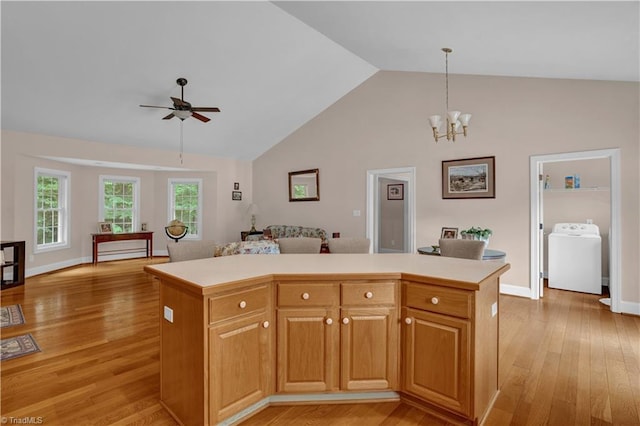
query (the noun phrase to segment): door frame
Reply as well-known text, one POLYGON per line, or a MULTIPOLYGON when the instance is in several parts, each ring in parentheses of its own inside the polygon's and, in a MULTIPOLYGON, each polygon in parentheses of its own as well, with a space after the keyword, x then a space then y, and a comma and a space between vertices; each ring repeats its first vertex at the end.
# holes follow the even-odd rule
POLYGON ((416 253, 415 219, 416 218, 415 209, 415 181, 416 167, 402 167, 396 168, 369 170, 367 172, 366 227, 366 236, 370 239, 374 253, 378 246, 379 214, 379 191, 378 182, 380 178, 385 178, 401 180, 406 182, 405 195, 407 201, 406 228, 406 245, 408 241, 408 253, 416 253))
POLYGON ((595 159, 608 158, 610 162, 610 216, 609 245, 609 288, 611 300, 611 312, 621 313, 620 306, 621 282, 621 179, 620 148, 530 156, 530 287, 531 299, 539 299, 542 293, 540 276, 543 267, 539 254, 543 248, 539 239, 540 215, 539 208, 542 201, 542 187, 539 183, 539 171, 544 163, 551 162, 595 159))

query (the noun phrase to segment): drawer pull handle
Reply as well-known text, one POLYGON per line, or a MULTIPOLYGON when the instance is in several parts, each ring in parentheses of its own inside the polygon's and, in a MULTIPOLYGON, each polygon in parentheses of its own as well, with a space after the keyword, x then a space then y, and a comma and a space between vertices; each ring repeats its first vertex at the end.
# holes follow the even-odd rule
POLYGON ((431 303, 435 305, 436 305, 440 302, 439 301, 438 297, 432 297, 431 299, 431 303))
POLYGON ((346 317, 342 319, 343 324, 347 325, 347 323, 348 325, 350 321, 349 318, 346 317))
POLYGON ((239 307, 242 309, 246 308, 247 304, 247 302, 243 300, 243 302, 242 300, 239 304, 239 307))
POLYGON ((265 328, 265 329, 269 327, 270 325, 269 321, 264 321, 262 324, 263 328, 265 328))
POLYGON ((412 324, 413 320, 412 322, 412 318, 408 317, 406 317, 405 320, 404 320, 407 325, 408 325, 412 324))
POLYGON ((365 293, 365 298, 369 299, 373 298, 373 293, 369 291, 365 293))
POLYGON ((325 321, 325 322, 327 325, 331 325, 333 324, 333 320, 331 318, 327 318, 325 321))
POLYGON ((308 300, 310 297, 309 293, 305 293, 307 292, 303 293, 301 297, 302 297, 303 300, 308 300))

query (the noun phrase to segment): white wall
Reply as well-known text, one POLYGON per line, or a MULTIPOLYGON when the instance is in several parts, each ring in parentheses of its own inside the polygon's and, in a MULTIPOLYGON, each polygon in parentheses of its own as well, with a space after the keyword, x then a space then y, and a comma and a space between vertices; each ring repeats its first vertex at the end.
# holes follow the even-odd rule
POLYGON ((240 240, 240 230, 248 229, 249 221, 246 211, 252 195, 251 182, 251 162, 184 154, 184 164, 180 165, 178 153, 158 150, 143 149, 25 133, 2 131, 1 210, 1 228, 2 238, 8 240, 25 240, 27 251, 27 275, 38 273, 91 260, 92 246, 90 234, 95 232, 98 219, 98 177, 102 174, 132 176, 139 177, 141 184, 140 220, 148 224, 148 229, 154 232, 154 251, 157 255, 166 253, 166 243, 171 241, 165 236, 164 227, 168 220, 168 179, 172 177, 191 177, 203 179, 203 238, 223 242, 240 240), (34 218, 34 167, 41 167, 71 172, 71 231, 69 248, 43 253, 34 254, 33 228, 34 218), (43 156, 66 157, 179 168, 186 171, 130 170, 126 169, 82 166, 44 159, 43 156), (243 193, 243 201, 232 201, 231 196, 234 182, 238 182, 243 193))
POLYGON ((260 205, 262 222, 285 223, 323 227, 329 232, 339 231, 344 235, 365 236, 366 170, 416 166, 416 242, 418 247, 435 244, 443 226, 466 228, 474 225, 491 228, 494 232, 489 247, 506 251, 511 268, 503 277, 501 282, 522 287, 529 287, 529 156, 620 147, 622 155, 622 225, 625 237, 622 242, 622 300, 640 302, 639 278, 640 204, 638 163, 639 151, 639 87, 638 83, 450 75, 450 107, 473 113, 469 136, 454 143, 443 141, 434 143, 427 116, 444 113, 443 75, 380 71, 256 160, 253 168, 255 201, 260 205), (496 156, 496 199, 443 200, 441 196, 441 161, 482 156, 496 156), (322 192, 320 201, 311 203, 288 203, 286 174, 290 171, 319 167, 322 192), (364 213, 357 218, 352 215, 354 209, 364 213))

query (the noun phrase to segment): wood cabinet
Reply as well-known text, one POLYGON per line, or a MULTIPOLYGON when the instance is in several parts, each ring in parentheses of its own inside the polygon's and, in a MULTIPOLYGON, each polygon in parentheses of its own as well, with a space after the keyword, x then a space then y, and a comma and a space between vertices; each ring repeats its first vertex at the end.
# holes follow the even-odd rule
POLYGON ((209 298, 209 389, 210 393, 209 416, 211 422, 220 421, 261 400, 270 394, 272 335, 270 292, 270 286, 259 285, 216 295, 209 298))
POLYGON ((403 296, 402 319, 403 326, 402 345, 404 353, 402 391, 414 397, 413 402, 418 401, 437 411, 445 410, 474 423, 479 423, 487 413, 498 391, 498 339, 498 324, 497 319, 498 287, 497 279, 478 291, 471 291, 421 283, 403 282, 402 287, 403 296))
POLYGON ((366 281, 362 282, 294 282, 278 284, 278 354, 277 371, 279 392, 306 392, 338 390, 372 390, 393 389, 397 387, 399 329, 397 319, 397 285, 395 281, 375 282, 366 281))
POLYGON ((2 250, 2 262, 0 265, 0 288, 3 289, 9 288, 24 284, 25 278, 25 241, 0 241, 0 250, 2 250), (8 252, 12 252, 10 257, 8 256, 8 252), (10 274, 10 279, 5 277, 10 274))

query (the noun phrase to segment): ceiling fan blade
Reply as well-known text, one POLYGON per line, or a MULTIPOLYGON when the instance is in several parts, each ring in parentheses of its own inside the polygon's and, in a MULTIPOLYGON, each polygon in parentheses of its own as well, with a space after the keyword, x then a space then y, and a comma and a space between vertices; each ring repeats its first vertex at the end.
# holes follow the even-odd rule
POLYGON ((161 106, 144 105, 138 105, 141 107, 155 108, 168 109, 172 109, 174 108, 161 106))
POLYGON ((170 113, 170 114, 164 117, 163 116, 163 120, 167 120, 173 118, 175 115, 172 113, 170 113))
POLYGON ((174 105, 179 106, 190 106, 190 104, 189 103, 182 100, 178 98, 172 97, 171 96, 172 102, 173 100, 174 105))
POLYGON ((212 112, 220 112, 220 109, 217 107, 192 107, 191 110, 193 111, 212 112))
POLYGON ((198 112, 192 112, 192 117, 197 119, 201 121, 206 123, 207 122, 211 120, 209 118, 197 113, 198 112))

